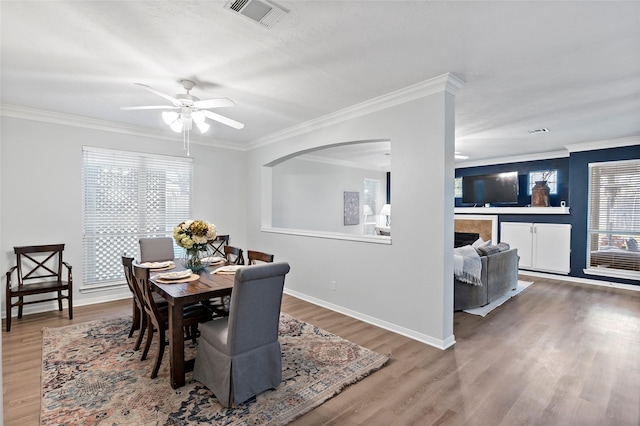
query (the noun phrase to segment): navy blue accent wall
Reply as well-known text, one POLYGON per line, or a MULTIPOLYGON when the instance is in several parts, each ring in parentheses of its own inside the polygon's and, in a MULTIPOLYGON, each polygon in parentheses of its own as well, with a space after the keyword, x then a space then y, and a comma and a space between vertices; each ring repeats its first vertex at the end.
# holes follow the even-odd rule
MULTIPOLYGON (((589 177, 589 163, 616 161, 634 159, 640 159, 640 145, 626 147, 605 149, 572 153, 570 157, 570 169, 569 180, 571 200, 571 222, 572 226, 571 253, 571 276, 595 279, 600 279, 591 275, 584 274, 583 270, 586 266, 587 242, 588 185, 589 177)), ((612 278, 601 278, 603 280, 629 284, 640 285, 637 280, 628 280, 612 278)))
POLYGON ((386 204, 390 204, 391 202, 391 173, 389 172, 387 172, 386 177, 386 185, 387 183, 386 190, 386 204))
MULTIPOLYGON (((555 195, 550 195, 550 206, 560 206, 560 201, 565 200, 569 206, 569 158, 558 158, 554 159, 550 159, 494 165, 472 167, 461 169, 456 169, 455 177, 460 177, 518 171, 519 188, 518 204, 495 204, 494 206, 514 207, 517 206, 523 207, 531 204, 531 196, 527 194, 528 176, 529 172, 534 171, 554 169, 558 169, 558 193, 555 195)), ((455 207, 472 207, 473 205, 462 203, 461 198, 455 198, 455 207)))
MULTIPOLYGON (((588 184, 589 163, 626 160, 631 159, 640 159, 640 145, 625 147, 595 150, 572 153, 569 158, 562 158, 474 167, 456 169, 456 177, 504 172, 518 170, 520 183, 519 207, 530 204, 530 197, 527 193, 527 178, 529 171, 552 169, 558 169, 558 195, 551 196, 550 202, 551 206, 560 206, 560 201, 565 200, 570 209, 570 215, 532 215, 516 214, 512 215, 504 214, 499 215, 499 224, 504 221, 515 222, 558 223, 567 223, 572 225, 571 236, 571 267, 570 276, 628 284, 640 285, 637 280, 629 280, 610 277, 602 277, 584 274, 582 270, 586 268, 587 242, 588 184)), ((456 207, 469 207, 462 204, 460 198, 456 198, 456 207)))

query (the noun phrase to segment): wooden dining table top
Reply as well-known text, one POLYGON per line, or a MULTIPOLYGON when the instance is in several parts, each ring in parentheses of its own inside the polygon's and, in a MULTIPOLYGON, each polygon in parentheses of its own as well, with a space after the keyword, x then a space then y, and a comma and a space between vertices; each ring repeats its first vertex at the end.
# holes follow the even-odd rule
MULTIPOLYGON (((216 274, 212 272, 225 264, 219 264, 221 265, 209 266, 196 274, 200 276, 199 280, 188 282, 164 283, 159 282, 155 279, 160 273, 151 273, 150 278, 155 290, 171 303, 173 301, 177 299, 181 299, 183 303, 191 303, 203 300, 223 294, 230 294, 234 282, 235 274, 216 274)), ((176 262, 176 268, 163 272, 169 272, 185 270, 186 269, 176 262)))

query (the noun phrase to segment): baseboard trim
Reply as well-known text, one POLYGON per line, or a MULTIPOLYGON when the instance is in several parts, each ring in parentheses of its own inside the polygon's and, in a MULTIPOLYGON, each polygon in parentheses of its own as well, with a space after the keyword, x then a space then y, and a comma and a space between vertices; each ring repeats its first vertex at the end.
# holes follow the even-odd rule
POLYGON ((640 285, 633 285, 614 282, 568 276, 525 270, 519 270, 519 275, 544 278, 590 285, 628 290, 637 292, 640 291, 640 285))
POLYGON ((370 324, 404 336, 439 349, 444 350, 452 346, 456 343, 455 336, 452 335, 444 340, 435 338, 431 336, 417 332, 395 324, 387 322, 371 316, 336 305, 290 289, 285 288, 284 293, 321 307, 331 310, 370 324))

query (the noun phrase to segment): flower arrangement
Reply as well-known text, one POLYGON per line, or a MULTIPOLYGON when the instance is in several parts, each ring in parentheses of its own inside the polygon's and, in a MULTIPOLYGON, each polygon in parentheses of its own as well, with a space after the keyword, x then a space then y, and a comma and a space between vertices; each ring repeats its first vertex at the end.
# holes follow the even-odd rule
POLYGON ((182 260, 183 265, 194 272, 198 272, 206 267, 208 263, 204 258, 208 258, 210 253, 209 243, 215 240, 217 234, 215 225, 202 220, 188 220, 181 223, 174 228, 173 237, 177 244, 185 249, 185 254, 182 260))
POLYGON ((188 250, 192 250, 194 249, 203 251, 206 250, 208 243, 214 241, 217 235, 216 226, 203 220, 189 220, 182 222, 174 228, 173 237, 178 245, 188 250))

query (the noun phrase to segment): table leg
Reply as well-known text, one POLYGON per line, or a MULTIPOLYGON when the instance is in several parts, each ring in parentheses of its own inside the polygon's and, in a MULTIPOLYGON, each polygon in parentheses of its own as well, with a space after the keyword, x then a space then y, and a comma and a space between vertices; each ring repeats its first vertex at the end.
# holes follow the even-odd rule
POLYGON ((171 386, 175 389, 185 385, 184 345, 183 324, 183 306, 179 304, 175 305, 169 304, 168 308, 169 320, 169 342, 170 358, 171 386))

